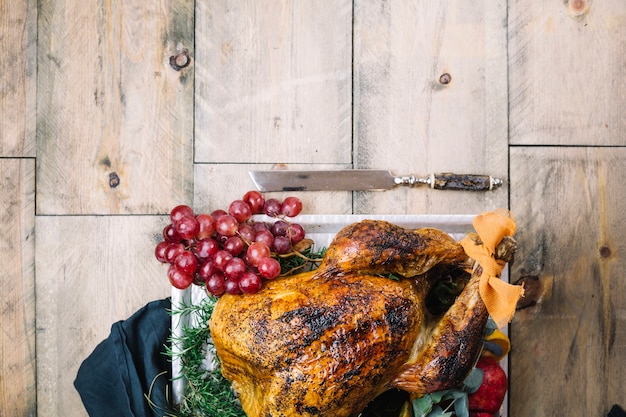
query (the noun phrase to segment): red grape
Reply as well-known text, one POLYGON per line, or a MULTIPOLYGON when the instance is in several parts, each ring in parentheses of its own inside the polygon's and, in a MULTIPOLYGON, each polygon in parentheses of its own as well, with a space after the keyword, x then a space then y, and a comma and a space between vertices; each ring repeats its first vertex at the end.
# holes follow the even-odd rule
POLYGON ((213 258, 213 262, 214 262, 216 267, 221 271, 224 271, 226 265, 233 257, 233 255, 229 252, 225 250, 221 249, 216 252, 213 258))
POLYGON ((264 207, 264 211, 266 215, 272 217, 276 217, 281 211, 281 203, 276 199, 271 198, 265 201, 264 207))
POLYGON ((226 290, 226 282, 223 275, 218 272, 211 275, 206 281, 206 289, 213 295, 217 296, 221 296, 226 290))
POLYGON ((271 233, 276 237, 279 236, 286 236, 288 228, 289 228, 289 224, 284 221, 280 220, 274 222, 270 228, 271 233))
POLYGON ((297 243, 304 239, 305 235, 305 232, 303 228, 300 224, 295 223, 290 225, 288 231, 287 230, 287 235, 293 244, 297 243))
POLYGON ((229 209, 228 211, 230 215, 236 218, 239 223, 242 223, 246 221, 250 218, 252 214, 252 210, 248 204, 242 200, 235 200, 229 205, 229 209))
POLYGON ((242 252, 239 256, 244 261, 246 265, 251 266, 250 262, 248 258, 248 256, 246 252, 242 252))
POLYGON ((173 264, 177 256, 181 254, 185 249, 184 245, 181 243, 170 243, 166 249, 165 252, 165 258, 168 263, 173 264))
POLYGON ((244 273, 240 279, 238 284, 240 289, 242 293, 252 294, 257 292, 261 289, 262 285, 262 280, 260 276, 253 272, 248 271, 244 273))
POLYGON ((215 237, 216 240, 220 246, 221 248, 224 245, 230 236, 223 235, 219 234, 216 234, 215 237))
POLYGON ((281 206, 280 213, 288 217, 294 217, 301 213, 302 209, 302 204, 301 200, 296 197, 286 197, 281 206))
POLYGON ((172 224, 168 224, 163 230, 163 237, 166 242, 170 242, 175 243, 180 242, 182 241, 182 237, 180 235, 176 230, 175 226, 172 224))
POLYGON ((216 209, 218 210, 214 210, 210 215, 212 215, 210 216, 217 220, 220 217, 224 215, 228 214, 225 210, 221 209, 216 209))
POLYGON ((174 266, 181 272, 185 274, 192 275, 195 273, 198 266, 198 260, 194 254, 191 251, 185 250, 175 258, 174 262, 174 266))
POLYGON ((225 291, 226 293, 234 295, 241 294, 241 288, 240 290, 238 281, 232 280, 226 280, 225 283, 225 291))
POLYGON ((273 279, 277 277, 280 273, 281 269, 280 264, 275 258, 267 257, 269 258, 264 258, 259 261, 258 268, 259 272, 263 278, 269 279, 273 279))
POLYGON ((205 214, 199 214, 196 218, 197 222, 198 220, 199 228, 198 232, 196 236, 199 240, 211 237, 215 231, 215 220, 212 216, 205 214))
POLYGON ((223 215, 216 220, 216 232, 224 236, 233 236, 237 233, 239 223, 236 218, 232 216, 227 214, 228 215, 223 215))
POLYGON ((167 263, 167 261, 165 257, 165 253, 167 248, 169 244, 168 242, 161 242, 159 243, 158 243, 155 249, 155 256, 158 261, 162 263, 167 263))
POLYGON ((252 242, 256 239, 256 233, 253 227, 246 223, 243 223, 238 226, 238 234, 241 238, 244 241, 248 244, 252 242))
POLYGON ((182 216, 175 224, 176 230, 183 239, 190 239, 194 238, 199 229, 199 224, 195 217, 191 216, 182 216))
POLYGON ((257 242, 261 242, 265 243, 268 247, 272 246, 274 241, 274 237, 270 231, 261 231, 257 233, 255 241, 257 242))
POLYGON ((201 259, 207 259, 213 257, 219 249, 219 244, 215 239, 211 238, 201 239, 196 245, 195 250, 196 255, 201 259))
POLYGON ((171 284, 174 287, 182 290, 188 288, 192 284, 193 280, 193 275, 183 273, 177 269, 174 265, 170 265, 168 269, 168 277, 171 284))
POLYGON ((247 271, 247 267, 245 263, 242 259, 238 257, 234 257, 226 263, 223 271, 226 278, 230 280, 234 280, 238 281, 243 274, 243 273, 247 271))
POLYGON ((269 246, 263 242, 258 241, 251 243, 247 250, 247 257, 250 264, 255 267, 258 266, 259 261, 264 258, 270 257, 271 253, 269 246))
POLYGON ((177 223, 180 219, 181 218, 185 216, 189 216, 193 217, 194 213, 192 208, 186 205, 178 205, 171 210, 170 215, 170 219, 173 224, 177 223))
POLYGON ((244 242, 240 237, 236 236, 231 236, 233 237, 229 237, 223 245, 223 248, 229 252, 234 256, 238 256, 242 252, 244 248, 244 242))
POLYGON ((255 232, 257 233, 261 231, 269 231, 270 229, 270 228, 266 223, 262 222, 255 222, 257 223, 253 223, 252 226, 255 232))
POLYGON ((272 248, 276 253, 281 254, 285 254, 290 252, 291 250, 291 242, 289 238, 285 236, 276 236, 272 248))
POLYGON ((200 267, 199 272, 200 277, 204 279, 205 281, 212 275, 219 272, 221 273, 215 264, 212 260, 207 260, 202 263, 200 267))
POLYGON ((265 200, 263 196, 259 191, 252 190, 245 193, 243 197, 243 201, 247 203, 251 209, 253 214, 259 214, 263 213, 263 207, 265 203, 265 200))

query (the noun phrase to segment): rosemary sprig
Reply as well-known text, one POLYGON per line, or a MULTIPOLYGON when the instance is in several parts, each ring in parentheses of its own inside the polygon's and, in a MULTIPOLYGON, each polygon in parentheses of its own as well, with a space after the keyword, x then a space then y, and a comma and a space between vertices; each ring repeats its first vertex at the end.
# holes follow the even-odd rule
POLYGON ((299 272, 307 270, 312 270, 317 268, 321 262, 327 248, 322 248, 319 250, 315 250, 312 245, 301 250, 297 251, 298 250, 282 255, 278 255, 278 260, 281 266, 281 276, 285 276, 292 275, 299 272))
POLYGON ((189 316, 196 325, 183 327, 181 337, 171 336, 172 345, 180 349, 176 352, 171 348, 165 353, 172 358, 176 357, 180 359, 182 367, 182 376, 187 380, 180 404, 176 405, 176 409, 167 416, 170 417, 210 417, 214 416, 227 417, 246 417, 231 387, 231 383, 222 376, 218 360, 211 342, 209 327, 208 323, 217 299, 213 297, 203 299, 199 304, 185 304, 173 308, 170 314, 185 316, 189 316), (214 363, 213 369, 207 369, 206 359, 208 351, 213 351, 214 363))

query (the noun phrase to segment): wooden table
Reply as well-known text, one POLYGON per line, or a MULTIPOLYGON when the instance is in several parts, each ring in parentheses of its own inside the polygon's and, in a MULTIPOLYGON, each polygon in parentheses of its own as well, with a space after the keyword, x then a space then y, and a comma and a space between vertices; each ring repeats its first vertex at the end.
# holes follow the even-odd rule
POLYGON ((112 323, 125 318, 149 301, 170 295, 164 269, 153 259, 153 250, 171 207, 185 202, 201 212, 221 208, 253 187, 246 170, 270 168, 387 168, 398 174, 451 171, 489 174, 507 180, 503 189, 482 193, 437 191, 421 188, 374 192, 291 193, 303 199, 306 212, 317 214, 473 214, 505 206, 517 218, 519 249, 510 280, 524 280, 528 293, 511 326, 509 412, 511 416, 605 415, 613 403, 623 402, 626 377, 626 239, 626 194, 622 179, 626 177, 626 2, 619 0, 433 2, 408 0, 190 1, 149 2, 136 0, 88 3, 26 0, 0 3, 0 227, 2 238, 0 249, 0 416, 86 416, 72 383, 80 363, 108 333, 112 323))

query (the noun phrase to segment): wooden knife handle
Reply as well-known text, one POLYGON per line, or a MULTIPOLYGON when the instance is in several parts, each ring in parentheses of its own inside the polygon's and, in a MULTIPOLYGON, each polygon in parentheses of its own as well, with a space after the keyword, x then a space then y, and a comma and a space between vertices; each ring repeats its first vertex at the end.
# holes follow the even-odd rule
POLYGON ((502 180, 486 175, 465 174, 445 173, 440 173, 438 174, 433 174, 430 179, 430 186, 435 189, 442 190, 456 190, 479 191, 486 191, 495 189, 502 185, 502 180))

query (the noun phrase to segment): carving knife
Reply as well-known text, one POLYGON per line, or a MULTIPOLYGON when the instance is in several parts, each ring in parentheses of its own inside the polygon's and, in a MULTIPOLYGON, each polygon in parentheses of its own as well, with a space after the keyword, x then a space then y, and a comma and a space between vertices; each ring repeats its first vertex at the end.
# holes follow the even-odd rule
POLYGON ((503 184, 503 180, 486 175, 443 173, 427 175, 421 178, 415 175, 397 176, 393 175, 389 170, 365 169, 345 169, 343 170, 271 170, 249 171, 251 178, 258 190, 266 192, 275 191, 343 191, 390 190, 397 186, 417 186, 424 185, 436 190, 452 190, 485 191, 494 190, 503 184))

